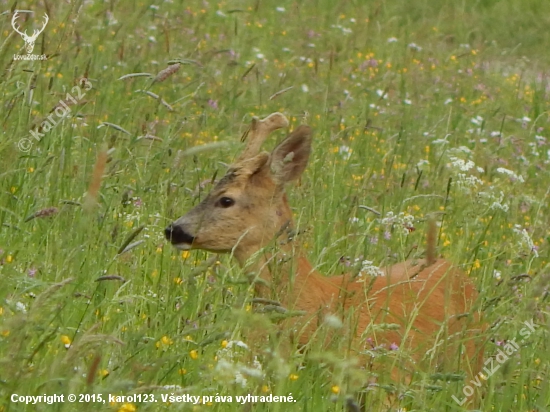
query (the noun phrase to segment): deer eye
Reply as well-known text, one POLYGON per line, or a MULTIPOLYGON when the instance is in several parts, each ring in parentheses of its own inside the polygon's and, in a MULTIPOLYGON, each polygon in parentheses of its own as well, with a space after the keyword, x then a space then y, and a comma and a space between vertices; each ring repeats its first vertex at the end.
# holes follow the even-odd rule
POLYGON ((228 208, 234 205, 235 203, 234 199, 227 197, 221 197, 218 202, 219 206, 223 208, 228 208))

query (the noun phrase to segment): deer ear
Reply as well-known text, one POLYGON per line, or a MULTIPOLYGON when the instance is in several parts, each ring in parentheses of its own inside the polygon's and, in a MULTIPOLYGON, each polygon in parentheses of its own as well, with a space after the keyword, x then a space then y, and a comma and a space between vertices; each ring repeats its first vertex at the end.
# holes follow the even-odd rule
POLYGON ((306 168, 311 150, 311 144, 312 132, 310 126, 302 125, 297 128, 282 142, 274 149, 271 155, 271 171, 276 182, 280 184, 297 179, 303 172, 306 168))
POLYGON ((249 176, 253 175, 259 171, 266 164, 270 157, 267 152, 262 152, 257 155, 251 158, 242 161, 232 167, 233 170, 236 175, 245 176, 249 176))

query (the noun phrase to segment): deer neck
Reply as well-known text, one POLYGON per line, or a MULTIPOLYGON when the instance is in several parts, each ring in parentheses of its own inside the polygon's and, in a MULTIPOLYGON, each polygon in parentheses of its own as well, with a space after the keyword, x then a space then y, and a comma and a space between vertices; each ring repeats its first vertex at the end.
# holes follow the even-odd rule
POLYGON ((270 230, 266 229, 265 233, 272 233, 265 236, 262 242, 258 242, 251 244, 247 247, 236 249, 234 255, 242 269, 249 277, 255 288, 255 292, 257 297, 281 301, 281 303, 293 306, 298 303, 299 295, 311 285, 318 283, 319 279, 325 279, 319 273, 315 271, 302 250, 299 232, 294 226, 292 218, 292 213, 287 201, 286 194, 282 194, 282 201, 274 210, 274 221, 270 230))
POLYGON ((272 236, 270 241, 260 247, 249 248, 245 250, 235 251, 235 257, 241 267, 255 287, 256 296, 268 299, 278 299, 276 295, 284 295, 284 290, 297 281, 307 277, 307 272, 312 271, 311 266, 302 252, 299 239, 296 239, 296 232, 292 226, 292 222, 287 220, 280 227, 276 234, 272 236))
POLYGON ((238 261, 254 287, 256 297, 280 302, 284 307, 309 311, 309 307, 303 307, 300 296, 312 288, 316 288, 320 280, 325 278, 315 271, 302 250, 299 239, 297 239, 294 231, 289 225, 289 230, 284 232, 268 245, 245 258, 241 257, 238 261))

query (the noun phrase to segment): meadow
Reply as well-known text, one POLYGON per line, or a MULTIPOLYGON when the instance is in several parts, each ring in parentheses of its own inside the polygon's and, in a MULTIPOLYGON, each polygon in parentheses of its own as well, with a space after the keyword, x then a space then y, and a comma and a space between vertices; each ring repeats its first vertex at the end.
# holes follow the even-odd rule
MULTIPOLYGON (((550 95, 550 2, 539 0, 431 1, 427 0, 181 1, 0 1, 0 284, 0 411, 333 411, 358 410, 361 396, 372 411, 546 411, 550 409, 549 285, 550 95), (314 129, 313 153, 302 179, 286 188, 309 260, 327 275, 360 270, 365 259, 380 267, 424 252, 428 215, 438 220, 438 252, 464 269, 480 292, 479 305, 487 322, 485 356, 492 357, 511 339, 522 343, 479 387, 482 399, 458 405, 468 381, 453 371, 418 371, 410 385, 393 384, 367 385, 371 373, 345 357, 337 344, 325 350, 315 344, 307 355, 296 351, 285 357, 275 346, 258 348, 246 341, 250 329, 274 328, 275 314, 255 312, 248 280, 229 256, 174 250, 164 238, 163 229, 201 200, 242 149, 241 139, 253 116, 265 116, 277 110, 286 114, 293 127, 306 122, 314 129), (25 54, 23 38, 12 29, 13 10, 33 10, 19 15, 19 24, 30 33, 47 12, 49 20, 32 53, 48 57, 42 61, 17 61, 13 55, 25 54), (82 402, 28 405, 13 401, 12 395, 83 394, 82 402), (236 396, 292 396, 291 402, 237 402, 236 396), (534 327, 524 336, 525 321, 534 327), (196 405, 189 395, 202 397, 196 405)), ((392 359, 401 349, 374 347, 372 357, 392 359)), ((286 135, 281 130, 265 145, 268 150, 286 135)))

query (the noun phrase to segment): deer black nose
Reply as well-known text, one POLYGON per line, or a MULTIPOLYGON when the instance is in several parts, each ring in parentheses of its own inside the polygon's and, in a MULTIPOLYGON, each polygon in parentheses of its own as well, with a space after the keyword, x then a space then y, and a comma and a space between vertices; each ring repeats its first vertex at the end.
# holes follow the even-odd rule
POLYGON ((170 241, 172 244, 176 244, 185 243, 192 244, 194 240, 194 237, 190 235, 186 232, 178 225, 170 224, 165 230, 165 235, 166 239, 170 241))

